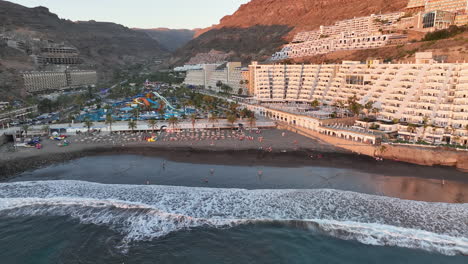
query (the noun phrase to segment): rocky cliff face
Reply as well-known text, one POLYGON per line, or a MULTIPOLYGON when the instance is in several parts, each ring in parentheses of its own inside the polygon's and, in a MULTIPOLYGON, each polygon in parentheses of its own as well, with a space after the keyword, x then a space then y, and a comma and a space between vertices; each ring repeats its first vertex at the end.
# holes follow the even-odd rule
POLYGON ((379 13, 391 12, 403 9, 407 4, 409 0, 311 0, 253 0, 247 4, 241 6, 233 15, 224 17, 216 27, 248 27, 254 25, 286 25, 294 27, 297 30, 308 30, 316 28, 321 25, 331 24, 336 21, 356 17, 379 13))
POLYGON ((247 63, 253 60, 264 60, 271 56, 272 51, 286 43, 283 37, 289 33, 292 29, 291 27, 278 25, 268 26, 262 26, 259 25, 255 26, 242 28, 240 27, 234 27, 218 28, 212 29, 191 41, 175 52, 169 63, 173 65, 182 64, 188 62, 191 58, 200 53, 205 53, 214 50, 221 51, 230 55, 229 59, 233 61, 240 61, 247 63))
MULTIPOLYGON (((0 24, 3 30, 20 34, 33 36, 35 38, 40 38, 58 43, 64 42, 77 48, 84 62, 84 67, 91 68, 95 68, 102 73, 100 77, 104 79, 112 75, 112 70, 131 64, 141 62, 157 57, 159 58, 167 55, 168 51, 164 48, 156 41, 143 32, 139 32, 114 23, 107 23, 91 21, 85 22, 74 22, 67 20, 61 19, 44 7, 29 8, 6 1, 0 1, 0 24)), ((12 66, 14 61, 10 56, 10 62, 7 68, 11 70, 17 69, 12 66)), ((5 58, 0 57, 0 61, 5 61, 5 58)))
MULTIPOLYGON (((316 29, 321 25, 327 25, 340 20, 383 12, 381 13, 396 11, 403 9, 407 4, 409 0, 292 0, 254 0, 243 5, 232 15, 224 17, 218 25, 197 32, 196 38, 185 47, 178 51, 172 62, 181 62, 191 53, 195 53, 198 51, 193 49, 195 45, 201 42, 212 46, 221 39, 228 37, 234 29, 247 31, 254 26, 261 26, 265 29, 276 27, 287 28, 291 30, 283 30, 281 36, 277 36, 273 39, 269 39, 278 44, 291 39, 293 35, 299 31, 316 29), (211 31, 218 32, 214 35, 211 31)), ((262 58, 251 54, 242 47, 235 47, 232 52, 246 55, 258 59, 262 58)), ((253 47, 249 47, 250 50, 262 50, 261 43, 255 44, 253 39, 245 39, 243 35, 238 35, 237 38, 244 38, 246 42, 252 43, 253 47)), ((270 47, 265 48, 265 53, 272 53, 279 47, 270 45, 270 47)), ((256 32, 261 35, 257 37, 261 38, 262 32, 256 32)), ((271 36, 271 31, 266 33, 271 36)))
POLYGON ((153 56, 160 56, 168 53, 159 43, 142 32, 138 32, 117 24, 111 23, 90 21, 86 22, 73 22, 69 20, 60 19, 56 14, 50 13, 48 9, 44 7, 28 8, 5 1, 0 1, 0 24, 7 30, 18 29, 23 30, 27 30, 40 33, 44 38, 48 38, 56 42, 65 41, 75 46, 85 55, 95 55, 111 53, 116 57, 128 55, 140 59, 147 58, 148 55, 153 56))
POLYGON ((195 34, 195 30, 181 29, 156 28, 154 29, 135 29, 135 30, 143 32, 160 43, 164 48, 170 51, 174 51, 184 45, 191 40, 192 40, 195 34))

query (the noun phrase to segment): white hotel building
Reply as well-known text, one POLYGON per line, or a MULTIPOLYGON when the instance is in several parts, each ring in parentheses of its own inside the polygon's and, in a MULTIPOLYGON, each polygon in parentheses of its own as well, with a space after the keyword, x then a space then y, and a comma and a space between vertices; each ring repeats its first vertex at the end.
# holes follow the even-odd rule
POLYGON ((187 70, 186 74, 186 78, 183 84, 197 86, 202 86, 206 89, 218 92, 220 92, 220 87, 217 87, 217 83, 220 82, 229 86, 233 88, 232 93, 234 94, 238 94, 239 89, 242 89, 244 95, 247 93, 247 88, 246 84, 243 84, 244 79, 243 72, 248 71, 242 67, 240 62, 229 62, 224 65, 212 64, 206 64, 197 69, 191 69, 187 70))
POLYGON ((407 123, 422 124, 425 118, 435 126, 443 128, 451 127, 451 135, 468 136, 466 128, 468 124, 468 63, 437 63, 431 60, 430 54, 417 54, 416 64, 384 64, 377 61, 369 61, 366 65, 358 62, 344 62, 340 64, 314 65, 293 65, 275 64, 261 65, 253 62, 249 69, 253 72, 251 83, 255 99, 261 103, 296 103, 311 102, 316 99, 321 103, 331 105, 339 101, 346 102, 349 97, 356 95, 362 105, 371 100, 380 111, 377 115, 379 120, 390 122, 396 120, 407 123))
POLYGON ((275 61, 284 59, 311 56, 319 54, 324 54, 335 51, 344 50, 351 50, 376 48, 395 43, 406 42, 407 36, 396 34, 382 34, 383 30, 391 29, 396 22, 405 14, 401 12, 396 13, 382 14, 355 18, 336 22, 334 25, 326 26, 320 26, 320 29, 313 31, 301 32, 296 35, 291 43, 284 46, 282 50, 273 54, 271 59, 275 61))

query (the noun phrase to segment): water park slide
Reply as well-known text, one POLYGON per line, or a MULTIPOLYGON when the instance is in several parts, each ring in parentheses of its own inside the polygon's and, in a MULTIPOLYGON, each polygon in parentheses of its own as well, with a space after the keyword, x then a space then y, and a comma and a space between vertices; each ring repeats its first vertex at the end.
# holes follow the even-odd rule
POLYGON ((164 97, 159 94, 160 93, 154 92, 153 93, 154 95, 163 101, 166 105, 166 107, 170 108, 172 110, 176 110, 176 108, 172 106, 168 100, 164 97))
MULTIPOLYGON (((149 107, 152 105, 160 105, 159 102, 157 102, 149 98, 136 98, 134 101, 134 103, 140 104, 144 104, 145 106, 149 107)), ((176 108, 170 104, 170 103, 166 98, 162 96, 158 93, 157 92, 153 92, 154 95, 164 102, 166 107, 172 110, 176 110, 176 108)))
POLYGON ((155 103, 151 102, 150 101, 149 99, 141 98, 141 100, 144 104, 145 106, 149 107, 152 105, 149 103, 153 103, 153 104, 155 103))

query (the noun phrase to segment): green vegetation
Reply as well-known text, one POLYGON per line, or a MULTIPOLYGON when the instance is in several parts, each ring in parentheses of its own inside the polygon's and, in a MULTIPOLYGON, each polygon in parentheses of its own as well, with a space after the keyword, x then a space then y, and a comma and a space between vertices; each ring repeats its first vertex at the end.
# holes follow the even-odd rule
POLYGON ((38 110, 42 113, 46 113, 58 111, 67 108, 71 106, 79 106, 80 108, 86 105, 88 101, 93 100, 93 104, 94 103, 100 104, 100 98, 95 95, 96 89, 89 88, 88 91, 81 94, 71 95, 60 95, 57 99, 53 101, 49 99, 35 100, 34 103, 38 105, 38 110))
POLYGON ((157 120, 155 119, 151 119, 146 123, 148 123, 148 127, 152 128, 152 132, 154 133, 156 125, 157 125, 157 120))
POLYGON ((108 125, 109 125, 109 128, 111 134, 112 132, 112 125, 114 122, 114 120, 111 114, 109 112, 106 116, 105 124, 108 125))
POLYGON ((351 112, 355 115, 359 115, 364 108, 364 106, 358 103, 358 100, 356 95, 352 96, 353 97, 348 98, 348 110, 351 112))
POLYGON ((238 120, 237 116, 233 114, 228 114, 227 117, 227 121, 232 125, 230 126, 234 127, 234 123, 238 120))
POLYGON ((169 125, 172 126, 173 130, 175 127, 175 126, 179 124, 179 121, 177 117, 173 116, 169 118, 168 121, 169 125))
POLYGON ((223 93, 229 94, 232 93, 233 89, 231 86, 224 84, 221 86, 221 91, 222 89, 223 93))
POLYGON ((450 38, 454 36, 462 33, 468 31, 468 27, 467 25, 458 27, 458 26, 453 25, 446 29, 440 30, 433 32, 428 32, 422 40, 425 41, 433 41, 437 40, 450 38))
POLYGON ((131 87, 128 85, 118 85, 110 90, 108 98, 113 99, 123 98, 126 97, 131 97, 136 95, 140 93, 141 91, 141 86, 137 87, 131 87))
POLYGON ((217 115, 218 114, 212 113, 209 117, 208 119, 210 123, 214 124, 213 125, 218 122, 219 119, 217 115))
POLYGON ((192 126, 192 129, 195 130, 195 124, 197 120, 197 115, 195 114, 191 114, 190 117, 191 122, 192 126))
POLYGON ((382 25, 389 23, 389 21, 387 20, 383 20, 379 18, 374 19, 374 22, 384 24, 382 25))
POLYGON ((134 131, 137 127, 137 125, 136 121, 132 120, 129 120, 128 123, 128 128, 132 130, 133 133, 134 131))
POLYGON ((252 116, 250 116, 248 121, 249 121, 250 128, 253 128, 255 126, 256 122, 256 118, 253 114, 252 116))
POLYGON ((318 108, 316 107, 320 106, 320 102, 316 99, 315 100, 310 103, 312 104, 310 104, 312 108, 318 108))
POLYGON ((147 80, 151 82, 162 82, 166 83, 170 85, 175 84, 180 84, 184 81, 184 77, 182 73, 176 72, 157 72, 155 73, 139 75, 135 75, 127 79, 129 83, 134 83, 138 86, 141 86, 147 80))
POLYGON ((88 134, 89 133, 91 128, 94 124, 91 120, 87 119, 84 121, 84 125, 87 129, 88 134))

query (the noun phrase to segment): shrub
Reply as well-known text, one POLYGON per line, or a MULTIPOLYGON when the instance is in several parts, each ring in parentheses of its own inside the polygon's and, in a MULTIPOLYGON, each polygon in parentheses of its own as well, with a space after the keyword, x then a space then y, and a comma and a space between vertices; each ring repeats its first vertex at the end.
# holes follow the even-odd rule
POLYGON ((432 32, 428 32, 423 39, 423 41, 430 41, 444 39, 449 38, 464 32, 468 30, 468 26, 462 26, 460 27, 453 25, 449 27, 449 28, 432 32))

